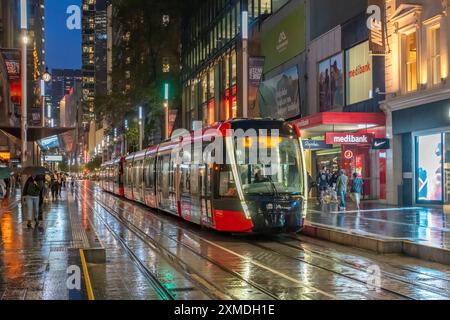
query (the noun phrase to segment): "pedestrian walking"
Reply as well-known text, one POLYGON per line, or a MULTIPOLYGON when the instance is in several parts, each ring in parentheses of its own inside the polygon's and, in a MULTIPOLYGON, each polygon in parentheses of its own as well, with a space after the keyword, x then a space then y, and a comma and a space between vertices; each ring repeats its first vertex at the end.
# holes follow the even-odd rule
POLYGON ((340 197, 339 211, 340 210, 344 210, 346 209, 346 205, 345 198, 347 191, 348 178, 344 169, 340 169, 340 174, 337 180, 337 191, 340 197))
POLYGON ((329 182, 329 175, 327 174, 326 169, 327 168, 323 167, 319 174, 317 178, 317 186, 319 194, 319 203, 322 204, 323 204, 325 194, 328 188, 329 182))
POLYGON ((57 177, 57 195, 60 199, 61 197, 62 183, 62 179, 60 174, 58 172, 57 177))
POLYGON ((351 191, 350 191, 356 204, 357 209, 359 212, 360 208, 360 202, 361 196, 363 192, 363 181, 361 177, 355 172, 354 174, 353 172, 353 178, 351 186, 351 191))
POLYGON ((42 221, 43 219, 43 208, 45 192, 45 176, 38 176, 36 179, 40 191, 39 196, 39 208, 38 221, 42 221))
POLYGON ((37 228, 39 225, 39 202, 41 190, 35 176, 32 176, 27 179, 22 192, 22 197, 23 203, 25 203, 27 208, 28 218, 27 227, 30 228, 32 227, 31 220, 35 220, 37 228))
POLYGON ((335 203, 338 203, 338 196, 336 187, 337 185, 337 180, 339 175, 339 171, 337 170, 335 170, 331 176, 329 184, 330 186, 332 196, 331 194, 332 201, 335 203))
POLYGON ((50 183, 50 188, 52 196, 52 200, 54 201, 57 200, 58 192, 58 185, 57 180, 53 178, 50 183))

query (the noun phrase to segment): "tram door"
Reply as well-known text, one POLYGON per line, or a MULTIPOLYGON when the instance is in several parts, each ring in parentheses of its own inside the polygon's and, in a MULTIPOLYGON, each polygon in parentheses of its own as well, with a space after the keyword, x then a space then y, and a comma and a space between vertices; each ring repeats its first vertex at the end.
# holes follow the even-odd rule
POLYGON ((208 225, 212 225, 212 214, 211 191, 211 187, 212 167, 208 165, 203 164, 199 166, 200 190, 200 214, 201 224, 208 225))

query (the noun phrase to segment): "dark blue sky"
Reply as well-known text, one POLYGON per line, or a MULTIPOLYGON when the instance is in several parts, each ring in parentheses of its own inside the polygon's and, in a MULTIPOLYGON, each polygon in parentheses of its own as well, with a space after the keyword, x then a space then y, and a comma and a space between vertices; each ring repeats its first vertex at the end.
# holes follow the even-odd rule
POLYGON ((46 13, 45 20, 46 44, 46 64, 50 69, 60 69, 64 68, 71 69, 81 69, 81 30, 69 30, 66 25, 66 21, 68 17, 66 10, 71 5, 78 5, 81 9, 81 0, 45 0, 45 9, 46 13))

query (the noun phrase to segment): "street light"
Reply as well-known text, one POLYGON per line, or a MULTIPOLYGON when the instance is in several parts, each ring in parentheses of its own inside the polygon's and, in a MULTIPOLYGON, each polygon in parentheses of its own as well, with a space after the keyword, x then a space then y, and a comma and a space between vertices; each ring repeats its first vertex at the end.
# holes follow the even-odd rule
POLYGON ((166 83, 164 85, 164 97, 165 121, 165 138, 166 140, 169 139, 169 85, 170 84, 166 83))
POLYGON ((248 118, 248 12, 243 10, 242 15, 242 52, 243 84, 242 102, 243 108, 243 118, 248 118))
POLYGON ((21 83, 22 81, 22 90, 21 113, 21 127, 22 149, 21 162, 24 167, 27 160, 27 45, 28 41, 27 30, 28 26, 27 5, 27 0, 20 0, 20 6, 21 11, 20 18, 21 32, 23 41, 22 44, 21 60, 22 68, 21 83))
POLYGON ((142 150, 143 148, 143 110, 142 106, 139 106, 139 150, 142 150))

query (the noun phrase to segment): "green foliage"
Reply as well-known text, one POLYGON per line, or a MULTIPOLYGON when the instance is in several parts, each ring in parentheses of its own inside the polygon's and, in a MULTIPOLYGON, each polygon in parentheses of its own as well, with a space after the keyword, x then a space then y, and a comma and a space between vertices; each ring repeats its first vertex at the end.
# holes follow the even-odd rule
POLYGON ((97 169, 101 167, 102 161, 102 157, 100 156, 94 157, 96 158, 91 159, 91 161, 86 164, 85 165, 85 169, 89 170, 91 172, 95 171, 95 169, 97 169))

